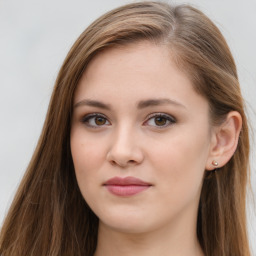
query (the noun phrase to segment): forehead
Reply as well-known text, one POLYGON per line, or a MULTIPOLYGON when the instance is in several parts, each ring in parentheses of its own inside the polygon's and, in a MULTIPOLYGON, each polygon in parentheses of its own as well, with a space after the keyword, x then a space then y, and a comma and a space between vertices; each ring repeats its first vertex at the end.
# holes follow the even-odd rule
POLYGON ((99 53, 91 60, 84 73, 85 76, 89 77, 96 68, 98 73, 99 72, 105 73, 107 67, 107 71, 115 72, 110 68, 118 63, 118 66, 122 64, 122 69, 126 67, 126 70, 122 70, 126 73, 130 71, 134 72, 135 68, 139 72, 147 71, 152 70, 157 71, 158 69, 162 69, 164 65, 168 62, 171 64, 171 55, 169 50, 167 46, 154 44, 148 41, 138 41, 140 42, 124 45, 120 45, 106 49, 99 53))
POLYGON ((172 52, 165 45, 158 45, 148 42, 141 42, 139 43, 113 48, 105 50, 94 57, 87 67, 77 87, 75 95, 75 101, 81 100, 85 97, 90 98, 97 98, 97 100, 120 99, 119 103, 124 104, 127 100, 140 101, 142 97, 143 99, 155 97, 158 98, 164 98, 169 97, 176 100, 190 103, 197 102, 199 99, 205 101, 194 89, 187 73, 177 67, 173 60, 172 52))

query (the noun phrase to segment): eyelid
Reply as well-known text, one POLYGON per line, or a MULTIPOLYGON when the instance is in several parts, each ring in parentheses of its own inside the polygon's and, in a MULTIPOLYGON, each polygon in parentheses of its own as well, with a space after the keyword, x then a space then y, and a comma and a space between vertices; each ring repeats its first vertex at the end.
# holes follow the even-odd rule
POLYGON ((103 114, 99 113, 95 112, 97 113, 92 113, 84 115, 81 119, 81 122, 88 127, 93 128, 101 128, 107 126, 111 124, 107 117, 103 114), (109 124, 99 125, 90 125, 88 121, 93 118, 97 118, 95 117, 100 117, 106 119, 106 120, 108 123, 109 124))
MULTIPOLYGON (((176 123, 176 118, 169 114, 161 112, 156 112, 148 115, 145 122, 143 122, 143 125, 148 125, 155 128, 160 129, 165 128, 176 123), (148 122, 152 119, 157 117, 162 117, 166 119, 167 123, 168 124, 160 125, 149 125, 148 122)), ((90 128, 103 128, 103 127, 111 125, 111 123, 108 118, 104 114, 96 112, 94 113, 90 113, 85 115, 81 118, 81 122, 85 125, 90 128), (94 124, 96 125, 92 125, 89 123, 90 119, 97 118, 95 117, 100 117, 106 120, 107 124, 100 125, 94 124)))
POLYGON ((158 125, 153 126, 159 129, 164 128, 165 128, 176 123, 177 122, 176 118, 169 114, 161 112, 155 112, 157 113, 153 113, 149 115, 148 114, 146 121, 142 124, 148 123, 150 119, 158 117, 162 117, 166 119, 169 123, 170 124, 166 124, 162 126, 156 126, 158 125))
POLYGON ((147 119, 151 119, 150 118, 158 116, 165 117, 168 119, 171 119, 172 121, 176 121, 176 118, 169 114, 162 112, 154 112, 156 113, 152 113, 147 116, 147 119))

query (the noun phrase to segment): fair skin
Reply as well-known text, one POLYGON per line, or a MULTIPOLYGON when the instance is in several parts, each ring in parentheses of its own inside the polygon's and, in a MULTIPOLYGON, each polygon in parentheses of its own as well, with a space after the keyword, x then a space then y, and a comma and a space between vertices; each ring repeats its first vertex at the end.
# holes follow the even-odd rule
POLYGON ((215 168, 212 164, 212 160, 217 160, 220 167, 226 163, 235 149, 241 121, 237 113, 230 114, 225 125, 215 128, 210 126, 208 101, 194 90, 189 78, 175 66, 171 58, 171 54, 165 46, 157 46, 147 42, 111 49, 101 53, 92 60, 83 75, 75 92, 71 134, 71 150, 78 184, 84 198, 93 211, 99 218, 98 242, 95 256, 128 256, 161 255, 198 256, 203 254, 197 241, 196 230, 197 213, 204 172, 215 168), (140 191, 134 190, 134 186, 128 189, 123 187, 112 190, 106 184, 108 180, 114 178, 134 177, 148 184, 140 191))

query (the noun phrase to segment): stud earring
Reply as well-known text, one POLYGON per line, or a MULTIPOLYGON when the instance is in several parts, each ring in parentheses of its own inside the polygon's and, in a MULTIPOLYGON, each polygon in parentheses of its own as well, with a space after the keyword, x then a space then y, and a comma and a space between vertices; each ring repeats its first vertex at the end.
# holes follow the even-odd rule
POLYGON ((217 167, 218 166, 218 162, 215 160, 213 160, 212 163, 213 166, 217 167))

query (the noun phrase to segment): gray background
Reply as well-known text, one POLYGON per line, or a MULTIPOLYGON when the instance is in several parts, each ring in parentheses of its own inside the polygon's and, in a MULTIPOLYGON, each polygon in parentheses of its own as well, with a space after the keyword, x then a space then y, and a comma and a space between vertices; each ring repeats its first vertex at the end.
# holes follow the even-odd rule
MULTIPOLYGON (((30 159, 38 139, 43 123, 54 82, 58 71, 64 58, 72 44, 82 31, 96 18, 105 12, 115 7, 133 1, 111 0, 46 0, 42 1, 36 0, 0 0, 0 118, 0 166, 0 223, 2 222, 22 176, 30 159)), ((256 119, 256 50, 256 0, 195 0, 183 1, 177 0, 172 3, 190 3, 202 10, 210 17, 221 30, 229 43, 237 64, 242 90, 248 109, 248 113, 255 135, 256 119)), ((250 197, 248 205, 248 221, 250 237, 254 255, 256 255, 256 219, 255 208, 250 197)), ((253 150, 251 157, 252 171, 252 186, 255 196, 256 192, 256 178, 255 139, 251 138, 253 150)))

